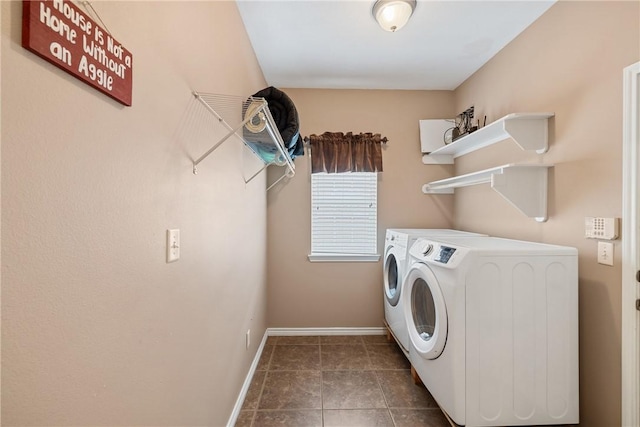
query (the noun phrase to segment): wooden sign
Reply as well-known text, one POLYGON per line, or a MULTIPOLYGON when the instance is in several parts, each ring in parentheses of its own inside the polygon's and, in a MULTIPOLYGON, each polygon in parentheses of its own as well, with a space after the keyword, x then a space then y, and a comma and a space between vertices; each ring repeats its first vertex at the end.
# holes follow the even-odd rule
POLYGON ((132 54, 70 1, 66 0, 23 0, 23 13, 22 46, 125 105, 131 106, 132 96, 132 54))

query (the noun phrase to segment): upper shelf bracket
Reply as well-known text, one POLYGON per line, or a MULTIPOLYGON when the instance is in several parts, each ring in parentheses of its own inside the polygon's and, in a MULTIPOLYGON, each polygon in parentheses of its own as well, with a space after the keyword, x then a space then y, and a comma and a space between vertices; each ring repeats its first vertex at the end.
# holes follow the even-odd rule
POLYGON ((453 194, 453 189, 461 187, 487 183, 511 204, 527 216, 533 218, 539 222, 544 222, 548 219, 547 210, 548 170, 552 165, 535 164, 531 165, 520 165, 510 164, 480 171, 432 182, 424 185, 422 191, 426 194, 453 194))
POLYGON ((555 115, 551 113, 512 113, 478 130, 436 150, 423 156, 423 164, 454 164, 454 158, 464 155, 506 139, 511 138, 522 150, 534 151, 539 154, 545 153, 548 149, 548 120, 555 115))

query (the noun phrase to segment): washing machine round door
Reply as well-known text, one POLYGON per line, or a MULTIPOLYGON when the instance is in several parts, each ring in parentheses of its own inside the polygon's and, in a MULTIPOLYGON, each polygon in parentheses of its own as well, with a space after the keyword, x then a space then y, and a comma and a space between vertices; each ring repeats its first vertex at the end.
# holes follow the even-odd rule
POLYGON ((388 302, 393 306, 397 305, 401 295, 402 277, 403 272, 402 268, 404 261, 403 257, 399 255, 402 250, 394 246, 390 246, 385 252, 384 269, 384 284, 385 296, 388 302))
POLYGON ((448 327, 446 306, 443 294, 435 276, 428 266, 418 262, 412 266, 407 275, 405 282, 405 315, 409 331, 410 340, 417 351, 424 359, 434 359, 440 356, 446 343, 448 327))

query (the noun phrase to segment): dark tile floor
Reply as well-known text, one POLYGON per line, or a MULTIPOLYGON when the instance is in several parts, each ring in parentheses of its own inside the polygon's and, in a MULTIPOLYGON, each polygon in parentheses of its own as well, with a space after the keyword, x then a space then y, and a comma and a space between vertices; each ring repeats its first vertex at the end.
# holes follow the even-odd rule
POLYGON ((356 426, 369 427, 416 427, 420 426, 439 427, 450 427, 446 419, 427 390, 422 386, 415 385, 411 377, 409 363, 395 343, 389 343, 384 335, 372 336, 269 337, 235 427, 303 427, 307 426, 344 427, 356 426))

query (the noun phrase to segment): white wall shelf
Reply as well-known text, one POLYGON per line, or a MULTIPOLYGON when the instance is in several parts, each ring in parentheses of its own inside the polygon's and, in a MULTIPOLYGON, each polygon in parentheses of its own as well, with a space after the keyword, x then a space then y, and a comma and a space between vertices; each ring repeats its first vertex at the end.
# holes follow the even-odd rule
POLYGON ((523 150, 535 151, 539 154, 545 153, 548 149, 548 120, 555 115, 551 113, 512 113, 490 124, 485 126, 470 134, 462 137, 449 144, 423 156, 423 164, 453 164, 455 158, 510 138, 523 150))
POLYGON ((267 188, 267 191, 283 179, 295 175, 295 167, 293 161, 286 148, 276 124, 268 108, 267 101, 263 98, 252 97, 244 98, 235 96, 194 92, 193 96, 206 107, 206 109, 229 131, 208 150, 193 162, 193 173, 197 175, 197 166, 217 148, 231 137, 236 135, 265 165, 245 182, 250 181, 270 165, 275 164, 279 166, 285 166, 285 173, 267 188))
POLYGON ((455 188, 481 184, 490 183, 491 187, 525 215, 534 219, 539 222, 547 221, 547 192, 548 170, 552 165, 537 164, 523 165, 510 164, 501 166, 450 178, 432 182, 426 184, 421 188, 424 194, 453 194, 455 188))

